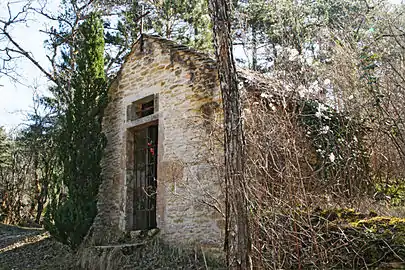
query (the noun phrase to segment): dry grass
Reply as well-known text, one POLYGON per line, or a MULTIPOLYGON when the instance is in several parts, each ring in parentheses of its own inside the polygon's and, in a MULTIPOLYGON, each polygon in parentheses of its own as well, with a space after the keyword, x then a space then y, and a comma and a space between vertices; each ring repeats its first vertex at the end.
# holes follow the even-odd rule
POLYGON ((118 245, 107 248, 94 247, 86 248, 81 255, 80 264, 83 269, 98 269, 102 270, 125 269, 176 269, 224 269, 224 265, 222 253, 214 253, 210 251, 202 249, 193 249, 171 245, 166 243, 158 238, 154 238, 145 242, 141 245, 123 246, 118 245))

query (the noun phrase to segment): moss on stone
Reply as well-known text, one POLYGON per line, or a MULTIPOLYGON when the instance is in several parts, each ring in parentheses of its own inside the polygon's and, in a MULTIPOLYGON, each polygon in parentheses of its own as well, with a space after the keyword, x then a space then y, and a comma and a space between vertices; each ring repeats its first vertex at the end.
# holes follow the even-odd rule
MULTIPOLYGON (((313 212, 314 219, 318 222, 323 222, 326 226, 321 227, 322 237, 327 243, 344 242, 341 249, 337 249, 334 251, 342 261, 338 263, 339 267, 349 267, 361 268, 365 265, 379 268, 381 264, 388 264, 405 261, 405 218, 382 216, 376 216, 376 213, 372 211, 367 214, 358 212, 353 209, 341 208, 336 209, 318 209, 313 212)), ((336 262, 330 262, 335 265, 336 262)))
POLYGON ((369 217, 374 216, 371 212, 369 215, 368 215, 358 212, 351 208, 337 208, 333 209, 318 209, 314 212, 314 216, 319 217, 328 221, 345 222, 352 222, 369 217))

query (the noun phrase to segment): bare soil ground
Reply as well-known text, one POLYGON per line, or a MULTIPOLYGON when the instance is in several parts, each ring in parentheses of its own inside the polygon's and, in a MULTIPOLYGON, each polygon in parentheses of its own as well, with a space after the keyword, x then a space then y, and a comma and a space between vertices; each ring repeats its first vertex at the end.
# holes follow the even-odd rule
POLYGON ((48 233, 41 229, 35 228, 28 228, 8 225, 0 224, 0 270, 10 270, 53 269, 75 269, 75 259, 68 247, 61 244, 50 238, 48 233))

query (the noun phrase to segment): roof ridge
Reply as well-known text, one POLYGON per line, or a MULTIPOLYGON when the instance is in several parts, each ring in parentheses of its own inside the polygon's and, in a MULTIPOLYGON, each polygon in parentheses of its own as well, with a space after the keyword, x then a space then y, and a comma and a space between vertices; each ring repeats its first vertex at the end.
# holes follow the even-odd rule
POLYGON ((186 45, 177 43, 176 41, 165 38, 158 35, 150 34, 145 34, 143 33, 137 40, 134 44, 134 45, 138 43, 142 38, 143 37, 155 40, 164 45, 168 47, 177 51, 182 51, 194 54, 199 56, 203 59, 200 60, 208 60, 214 62, 216 62, 214 58, 207 53, 199 51, 191 47, 187 46, 186 45))

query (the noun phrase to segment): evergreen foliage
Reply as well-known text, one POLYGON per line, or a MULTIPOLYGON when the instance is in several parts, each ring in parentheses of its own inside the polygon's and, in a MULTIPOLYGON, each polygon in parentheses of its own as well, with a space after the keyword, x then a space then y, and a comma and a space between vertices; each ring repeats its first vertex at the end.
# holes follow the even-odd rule
POLYGON ((57 86, 69 92, 70 98, 60 119, 60 131, 58 145, 58 153, 62 170, 56 181, 59 186, 55 191, 60 194, 55 194, 46 214, 46 228, 58 239, 74 248, 80 244, 90 227, 97 212, 97 196, 99 185, 101 181, 101 169, 100 162, 106 141, 101 129, 104 108, 107 103, 107 90, 104 72, 104 49, 103 26, 99 14, 93 13, 80 25, 78 39, 75 49, 76 59, 75 71, 69 84, 57 86), (67 188, 67 194, 64 194, 63 190, 67 188))
POLYGON ((372 1, 368 4, 362 1, 337 0, 339 1, 323 0, 316 1, 306 0, 301 1, 281 0, 274 1, 260 0, 248 1, 240 0, 235 2, 236 9, 234 18, 236 31, 235 39, 238 45, 242 45, 247 52, 250 61, 249 68, 265 72, 275 69, 279 63, 281 54, 285 50, 296 50, 298 54, 307 57, 313 57, 315 61, 327 61, 331 56, 333 48, 331 41, 339 42, 343 41, 357 42, 366 34, 369 26, 368 22, 372 10, 369 5, 379 5, 383 0, 372 1))
POLYGON ((212 34, 208 12, 207 1, 199 0, 166 0, 162 1, 132 1, 129 3, 122 3, 118 1, 114 1, 114 3, 108 3, 109 6, 122 9, 117 22, 115 16, 112 20, 107 18, 105 24, 107 29, 105 38, 106 42, 106 59, 107 73, 112 76, 119 68, 122 63, 125 56, 139 36, 141 32, 149 34, 155 34, 175 41, 201 51, 208 52, 212 52, 212 34), (141 17, 143 26, 141 31, 141 17))
POLYGON ((369 177, 370 166, 369 165, 369 158, 370 154, 366 149, 363 137, 367 130, 362 123, 341 112, 338 112, 331 107, 314 100, 303 100, 298 108, 298 121, 304 128, 307 137, 312 144, 312 146, 317 155, 317 161, 314 168, 318 173, 322 181, 333 189, 336 184, 337 179, 340 179, 339 189, 345 190, 344 195, 351 196, 372 190, 371 180, 369 177), (345 170, 340 169, 345 166, 345 170))
POLYGON ((10 158, 10 156, 11 144, 9 139, 4 128, 2 127, 0 127, 0 169, 8 165, 10 158))
MULTIPOLYGON (((291 112, 285 106, 261 107, 255 102, 243 113, 255 112, 249 121, 244 122, 252 133, 246 133, 248 151, 246 170, 249 184, 235 191, 247 190, 242 196, 253 206, 248 218, 253 243, 254 267, 276 269, 316 267, 327 268, 337 261, 347 268, 374 267, 380 262, 393 259, 392 251, 403 258, 402 243, 395 240, 396 233, 402 238, 404 221, 375 219, 330 225, 331 217, 312 211, 319 205, 363 208, 390 215, 403 215, 405 192, 405 122, 404 35, 405 5, 391 6, 388 0, 321 0, 317 1, 265 0, 236 0, 232 2, 235 12, 231 21, 222 18, 219 23, 232 23, 231 37, 234 44, 241 45, 249 59, 248 68, 271 74, 277 87, 277 79, 281 82, 283 91, 289 89, 298 92, 303 101, 291 112), (332 247, 355 251, 347 255, 332 247), (369 237, 370 230, 385 237, 369 237)), ((91 225, 96 214, 97 193, 101 180, 100 162, 105 141, 101 128, 103 113, 107 101, 105 73, 113 77, 141 31, 141 16, 143 20, 143 33, 157 34, 203 51, 212 51, 210 22, 206 0, 150 0, 146 1, 108 0, 98 1, 62 0, 63 11, 54 15, 42 8, 46 1, 32 0, 17 14, 10 8, 10 18, 0 18, 0 39, 8 43, 0 52, 0 73, 14 77, 13 60, 24 56, 55 84, 50 89, 52 96, 41 100, 50 111, 50 117, 30 116, 28 126, 13 137, 0 127, 0 198, 3 221, 15 224, 34 217, 39 224, 46 206, 45 227, 60 241, 76 249, 91 225), (24 46, 19 46, 12 32, 17 26, 28 22, 32 13, 60 24, 45 30, 50 35, 46 45, 53 70, 49 73, 24 46), (103 40, 103 23, 94 10, 101 10, 107 31, 103 40)), ((237 212, 224 211, 228 221, 240 217, 237 212)), ((141 265, 153 260, 152 255, 147 258, 138 257, 141 265)), ((351 211, 334 214, 340 219, 351 211)), ((189 260, 175 259, 181 266, 189 260)), ((229 73, 229 68, 222 71, 221 75, 229 73)), ((238 198, 231 203, 242 202, 238 198)), ((229 100, 236 103, 237 97, 229 100)))

